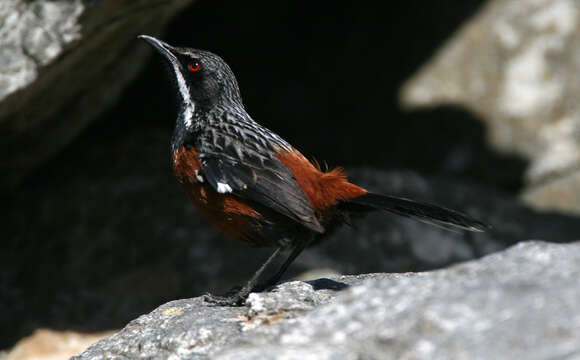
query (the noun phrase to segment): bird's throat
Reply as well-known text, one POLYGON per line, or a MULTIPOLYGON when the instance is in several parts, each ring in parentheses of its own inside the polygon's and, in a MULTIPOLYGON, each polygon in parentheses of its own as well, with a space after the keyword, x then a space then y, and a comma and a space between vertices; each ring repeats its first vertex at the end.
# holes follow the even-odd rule
POLYGON ((174 153, 182 146, 187 145, 193 145, 196 139, 194 119, 195 111, 194 107, 190 108, 183 107, 180 111, 176 120, 171 141, 171 148, 174 153))
POLYGON ((192 129, 193 125, 193 120, 196 108, 195 104, 191 101, 189 101, 189 103, 184 104, 184 105, 181 110, 181 112, 178 118, 178 121, 182 122, 185 128, 188 129, 192 129))

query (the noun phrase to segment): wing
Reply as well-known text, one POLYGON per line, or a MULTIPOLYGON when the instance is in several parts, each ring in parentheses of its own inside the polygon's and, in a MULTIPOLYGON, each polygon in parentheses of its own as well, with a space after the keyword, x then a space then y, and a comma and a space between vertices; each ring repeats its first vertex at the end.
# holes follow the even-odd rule
POLYGON ((318 233, 324 232, 306 195, 298 185, 293 174, 288 167, 274 157, 248 156, 237 157, 222 153, 201 153, 199 157, 201 164, 200 172, 204 179, 219 193, 225 194, 229 193, 240 198, 254 201, 275 211, 318 233))

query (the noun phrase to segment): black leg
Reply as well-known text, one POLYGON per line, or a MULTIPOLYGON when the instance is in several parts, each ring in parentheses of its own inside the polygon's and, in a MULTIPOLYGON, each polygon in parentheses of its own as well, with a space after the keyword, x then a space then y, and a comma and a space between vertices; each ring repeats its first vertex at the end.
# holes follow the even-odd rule
POLYGON ((241 306, 251 291, 257 292, 262 291, 267 288, 276 284, 290 265, 296 258, 308 245, 311 241, 301 241, 292 247, 291 253, 275 274, 264 283, 258 284, 259 279, 267 267, 277 259, 285 248, 285 246, 281 246, 274 251, 274 252, 256 272, 245 286, 230 295, 224 296, 217 296, 209 294, 205 295, 204 300, 207 302, 222 306, 241 306))
POLYGON ((250 279, 247 284, 233 294, 225 296, 218 296, 207 294, 204 297, 204 301, 218 305, 225 306, 237 306, 241 305, 246 298, 256 285, 260 277, 269 264, 275 261, 279 256, 282 252, 283 248, 282 246, 275 250, 272 254, 260 268, 256 272, 250 279))
POLYGON ((293 247, 292 251, 289 256, 279 269, 276 274, 269 278, 266 282, 259 285, 253 291, 261 291, 267 288, 276 284, 281 278, 287 269, 290 265, 296 258, 307 246, 309 242, 302 242, 294 247, 293 247))

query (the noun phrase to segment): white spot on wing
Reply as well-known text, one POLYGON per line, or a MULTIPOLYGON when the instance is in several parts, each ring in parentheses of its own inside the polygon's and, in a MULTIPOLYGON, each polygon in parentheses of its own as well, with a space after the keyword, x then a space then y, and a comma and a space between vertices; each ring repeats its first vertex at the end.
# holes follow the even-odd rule
POLYGON ((204 178, 203 177, 199 172, 198 170, 195 170, 195 174, 196 178, 198 181, 198 182, 202 183, 204 182, 204 178))
POLYGON ((218 182, 217 185, 217 192, 222 194, 226 193, 230 193, 232 192, 232 188, 227 184, 218 182))

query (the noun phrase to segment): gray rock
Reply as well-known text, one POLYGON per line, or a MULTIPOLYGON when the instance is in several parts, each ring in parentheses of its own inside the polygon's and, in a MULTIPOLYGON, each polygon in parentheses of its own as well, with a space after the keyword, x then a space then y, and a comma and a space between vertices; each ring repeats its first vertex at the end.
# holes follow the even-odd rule
POLYGON ((144 32, 157 34, 175 12, 192 0, 176 0, 161 2, 149 0, 129 1, 83 1, 79 0, 41 1, 11 0, 0 3, 0 139, 0 188, 16 184, 24 175, 62 148, 93 120, 116 101, 121 91, 137 74, 147 58, 148 49, 135 41, 136 35, 144 32))
POLYGON ((102 340, 73 359, 165 358, 178 359, 401 359, 580 359, 580 308, 577 303, 580 296, 580 243, 558 245, 539 242, 526 242, 500 253, 442 270, 424 273, 390 274, 374 274, 362 276, 342 276, 305 283, 299 282, 284 283, 269 293, 251 294, 245 307, 235 308, 214 307, 203 303, 200 298, 173 301, 131 322, 120 332, 102 340))
POLYGON ((498 149, 507 153, 519 153, 531 161, 527 173, 527 180, 530 185, 544 184, 571 176, 566 191, 576 201, 570 201, 570 196, 554 197, 547 203, 551 187, 534 190, 536 196, 524 196, 526 200, 543 208, 580 211, 579 188, 576 172, 580 165, 580 105, 577 99, 580 88, 580 53, 578 49, 580 45, 580 2, 567 0, 541 0, 537 1, 495 0, 486 4, 481 11, 442 47, 430 62, 405 84, 401 94, 402 101, 407 107, 432 106, 443 104, 461 104, 480 116, 489 128, 489 141, 498 149), (537 192, 546 191, 544 196, 537 192))
POLYGON ((79 0, 72 1, 39 1, 35 2, 13 1, 6 1, 0 4, 0 19, 2 19, 2 28, 0 32, 0 60, 0 101, 20 89, 30 84, 38 77, 41 66, 45 66, 52 61, 72 42, 81 38, 81 27, 79 23, 79 16, 86 10, 83 2, 79 0))

